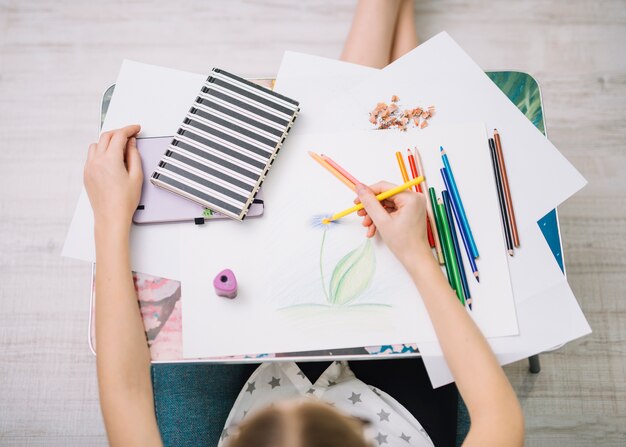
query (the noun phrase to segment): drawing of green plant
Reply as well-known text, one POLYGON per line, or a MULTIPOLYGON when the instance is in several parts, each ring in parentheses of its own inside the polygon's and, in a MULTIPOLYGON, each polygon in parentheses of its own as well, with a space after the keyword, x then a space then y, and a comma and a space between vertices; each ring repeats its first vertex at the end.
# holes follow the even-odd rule
MULTIPOLYGON (((375 270, 376 261, 373 247, 370 239, 366 239, 360 246, 348 253, 340 259, 333 270, 327 292, 322 273, 322 283, 328 303, 334 305, 345 305, 350 303, 360 296, 371 283, 375 270)), ((322 265, 323 246, 325 239, 326 229, 324 235, 322 242, 322 249, 320 252, 320 269, 322 265)))
POLYGON ((329 270, 324 268, 325 262, 324 250, 328 239, 328 235, 338 223, 322 224, 323 216, 315 216, 312 220, 312 226, 322 230, 322 235, 319 254, 319 265, 320 279, 325 301, 294 304, 277 309, 294 323, 308 321, 312 318, 330 325, 333 321, 344 322, 340 319, 349 316, 355 321, 378 321, 381 313, 391 311, 392 305, 384 303, 378 303, 358 302, 358 300, 371 285, 375 276, 376 266, 376 259, 374 245, 371 239, 367 238, 355 248, 351 250, 340 258, 332 270, 328 284, 325 278, 324 271, 329 270))

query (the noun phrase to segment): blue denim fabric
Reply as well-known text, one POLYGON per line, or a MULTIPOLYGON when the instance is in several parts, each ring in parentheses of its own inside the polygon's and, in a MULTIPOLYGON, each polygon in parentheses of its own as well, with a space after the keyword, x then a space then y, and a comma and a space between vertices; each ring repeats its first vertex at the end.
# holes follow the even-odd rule
POLYGON ((216 446, 229 413, 244 384, 258 365, 181 364, 152 365, 152 379, 153 383, 155 411, 164 446, 184 447, 189 446, 216 446))
POLYGON ((465 404, 460 394, 458 398, 457 417, 456 447, 460 447, 462 445, 469 431, 470 427, 470 420, 469 413, 465 404))

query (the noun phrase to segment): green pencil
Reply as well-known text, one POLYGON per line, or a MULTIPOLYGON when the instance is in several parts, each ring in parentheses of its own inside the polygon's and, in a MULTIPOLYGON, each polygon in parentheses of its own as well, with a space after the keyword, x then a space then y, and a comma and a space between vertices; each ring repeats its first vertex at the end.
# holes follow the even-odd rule
POLYGON ((440 243, 444 257, 444 264, 446 271, 447 277, 449 281, 451 287, 453 287, 452 276, 450 270, 450 265, 447 260, 445 250, 442 248, 444 247, 443 230, 441 224, 441 216, 438 215, 437 204, 437 200, 435 191, 434 187, 430 187, 429 190, 430 202, 432 206, 434 219, 434 223, 436 227, 440 243))
POLYGON ((437 200, 438 219, 440 220, 443 231, 443 235, 444 243, 442 247, 446 264, 446 265, 450 264, 449 270, 451 274, 452 287, 456 292, 457 296, 463 305, 465 306, 465 301, 463 289, 460 276, 459 267, 457 263, 456 256, 454 251, 450 228, 448 224, 444 205, 441 199, 437 200))

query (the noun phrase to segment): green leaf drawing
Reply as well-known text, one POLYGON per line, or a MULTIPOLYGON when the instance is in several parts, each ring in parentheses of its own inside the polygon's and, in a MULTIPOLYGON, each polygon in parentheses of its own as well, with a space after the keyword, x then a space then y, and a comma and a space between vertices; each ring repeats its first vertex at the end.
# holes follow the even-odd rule
POLYGON ((337 264, 333 271, 329 287, 329 300, 330 304, 339 305, 345 305, 357 298, 369 285, 372 279, 375 269, 375 255, 371 240, 367 239, 363 244, 343 257, 337 264))

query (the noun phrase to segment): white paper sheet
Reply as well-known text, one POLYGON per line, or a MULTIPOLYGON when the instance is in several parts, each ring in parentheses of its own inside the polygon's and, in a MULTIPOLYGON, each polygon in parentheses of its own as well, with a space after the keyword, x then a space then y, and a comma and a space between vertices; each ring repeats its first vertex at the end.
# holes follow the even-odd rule
POLYGON ((379 71, 378 69, 326 58, 288 51, 284 55, 277 75, 274 90, 284 95, 296 98, 300 101, 300 112, 297 120, 298 124, 292 130, 293 134, 308 133, 318 133, 331 131, 335 126, 329 125, 328 116, 329 108, 335 101, 344 92, 365 79, 370 75, 379 71))
POLYGON ((106 131, 122 127, 131 124, 138 124, 142 126, 139 137, 161 137, 174 135, 199 92, 208 75, 198 74, 126 60, 124 60, 117 79, 115 89, 102 130, 106 131))
POLYGON ((435 36, 382 70, 374 73, 360 84, 338 99, 336 106, 328 108, 330 122, 340 123, 341 129, 365 129, 373 127, 368 121, 368 113, 380 101, 389 102, 392 95, 399 95, 401 108, 436 105, 436 115, 428 121, 430 126, 446 125, 459 122, 476 121, 485 122, 491 132, 495 126, 501 134, 513 202, 517 204, 521 195, 528 195, 535 198, 532 209, 524 210, 535 222, 584 186, 587 182, 581 175, 485 74, 481 69, 445 31, 435 36))
POLYGON ((295 136, 288 141, 273 172, 264 185, 267 196, 272 198, 262 219, 237 225, 230 222, 205 228, 184 228, 182 234, 181 258, 184 356, 188 358, 212 356, 294 351, 401 343, 413 340, 434 340, 435 336, 419 295, 409 276, 380 240, 375 245, 376 271, 371 284, 354 304, 392 304, 392 308, 363 309, 352 306, 338 308, 312 307, 283 319, 277 308, 308 303, 325 304, 320 271, 321 263, 327 285, 333 268, 341 257, 364 242, 364 230, 355 214, 330 227, 325 237, 323 228, 312 228, 310 221, 314 215, 327 215, 351 205, 354 194, 307 155, 308 149, 328 154, 363 182, 373 183, 381 178, 401 180, 394 153, 417 144, 420 148, 425 169, 431 185, 440 191, 444 188, 438 169, 442 166, 438 145, 444 145, 453 164, 467 167, 455 173, 481 256, 479 263, 481 282, 476 282, 468 269, 470 285, 476 304, 472 316, 487 336, 513 335, 518 332, 495 189, 485 131, 483 124, 466 124, 435 130, 401 132, 365 131, 351 133, 295 136), (231 268, 240 280, 240 296, 232 302, 215 296, 210 279, 224 268, 231 268), (250 336, 240 337, 242 326, 250 336))

